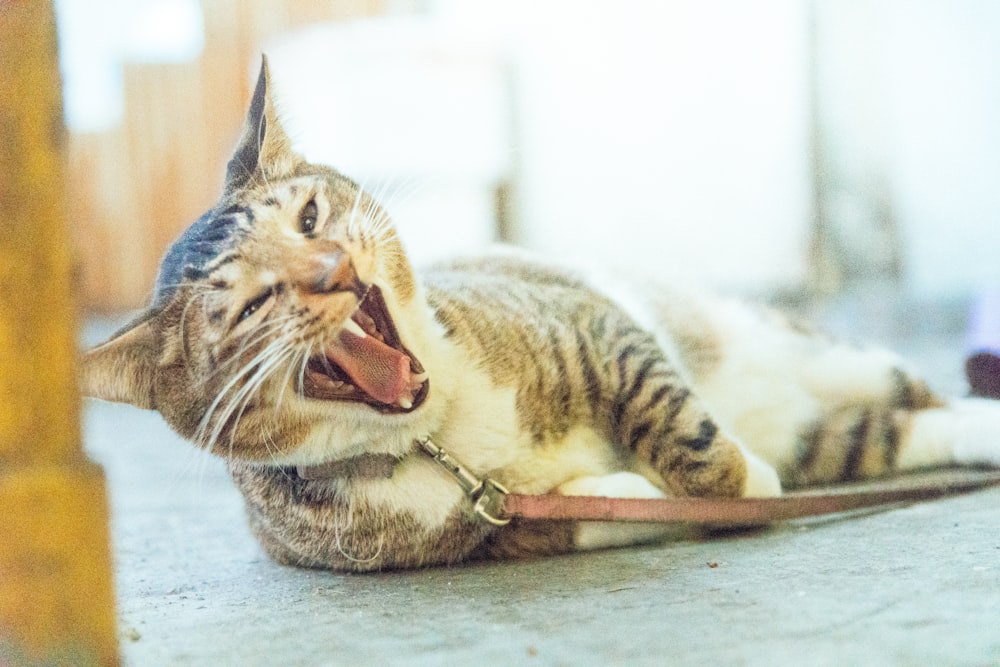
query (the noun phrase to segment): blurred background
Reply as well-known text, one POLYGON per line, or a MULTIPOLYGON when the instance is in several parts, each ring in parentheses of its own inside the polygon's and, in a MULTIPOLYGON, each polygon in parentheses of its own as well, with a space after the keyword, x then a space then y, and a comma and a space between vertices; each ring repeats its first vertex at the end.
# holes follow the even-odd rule
POLYGON ((339 168, 386 201, 417 264, 504 239, 560 258, 573 258, 750 295, 814 302, 854 295, 862 299, 965 304, 1000 285, 1000 105, 1000 4, 987 0, 705 0, 593 2, 552 0, 58 0, 66 120, 70 129, 70 222, 78 249, 81 298, 92 313, 116 313, 145 304, 164 248, 217 197, 263 50, 269 55, 279 109, 301 153, 339 168))

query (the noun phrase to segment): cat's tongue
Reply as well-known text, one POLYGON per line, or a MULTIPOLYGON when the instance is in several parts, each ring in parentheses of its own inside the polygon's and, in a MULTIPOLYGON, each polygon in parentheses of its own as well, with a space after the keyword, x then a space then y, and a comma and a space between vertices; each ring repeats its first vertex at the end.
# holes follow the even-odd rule
POLYGON ((339 344, 331 346, 326 353, 329 359, 342 369, 356 385, 378 401, 391 405, 397 404, 410 388, 410 361, 409 357, 371 336, 360 337, 344 330, 339 337, 339 344))

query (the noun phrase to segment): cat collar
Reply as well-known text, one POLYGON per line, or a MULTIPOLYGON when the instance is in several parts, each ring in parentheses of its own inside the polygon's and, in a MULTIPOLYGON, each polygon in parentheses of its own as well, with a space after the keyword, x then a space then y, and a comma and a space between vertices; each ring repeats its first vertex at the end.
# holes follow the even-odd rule
MULTIPOLYGON (((428 435, 413 441, 418 453, 425 454, 455 478, 472 502, 474 511, 478 517, 495 526, 505 526, 511 520, 503 516, 504 501, 509 491, 500 484, 490 478, 481 479, 454 457, 433 442, 428 435)), ((319 464, 297 466, 298 477, 310 481, 343 478, 366 479, 391 479, 401 459, 396 455, 384 453, 370 453, 319 464)))

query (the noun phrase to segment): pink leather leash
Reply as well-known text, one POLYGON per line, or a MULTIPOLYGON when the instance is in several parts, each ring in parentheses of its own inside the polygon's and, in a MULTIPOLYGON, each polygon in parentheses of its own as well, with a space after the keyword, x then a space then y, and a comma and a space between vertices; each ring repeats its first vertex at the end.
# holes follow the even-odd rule
POLYGON ((781 520, 824 515, 895 504, 928 500, 984 488, 1000 484, 1000 471, 965 469, 948 469, 886 480, 793 492, 776 498, 718 498, 634 499, 574 496, 506 494, 503 500, 502 515, 504 519, 656 522, 680 522, 732 526, 760 525, 781 520))

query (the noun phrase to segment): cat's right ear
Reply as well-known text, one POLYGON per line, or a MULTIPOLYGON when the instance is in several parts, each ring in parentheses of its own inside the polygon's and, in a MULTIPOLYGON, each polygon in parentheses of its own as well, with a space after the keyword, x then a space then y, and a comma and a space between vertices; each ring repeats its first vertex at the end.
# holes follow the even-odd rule
POLYGON ((226 182, 226 191, 231 192, 255 181, 281 177, 289 174, 300 159, 291 149, 291 143, 282 127, 272 101, 269 68, 266 56, 262 56, 262 63, 241 138, 227 167, 226 182))
POLYGON ((81 390, 83 395, 110 401, 129 403, 143 409, 155 409, 154 396, 154 385, 160 353, 160 345, 152 317, 148 317, 118 333, 106 342, 86 352, 81 362, 81 390))

